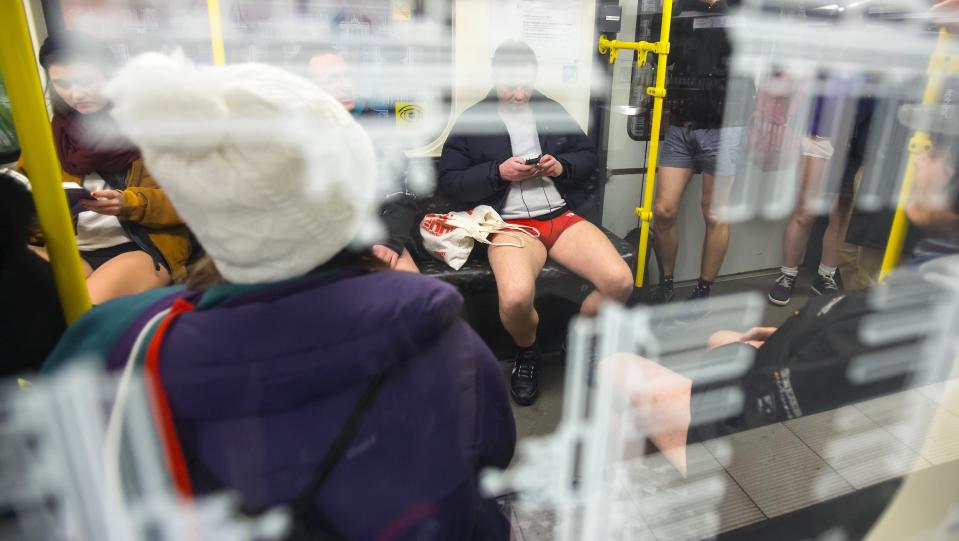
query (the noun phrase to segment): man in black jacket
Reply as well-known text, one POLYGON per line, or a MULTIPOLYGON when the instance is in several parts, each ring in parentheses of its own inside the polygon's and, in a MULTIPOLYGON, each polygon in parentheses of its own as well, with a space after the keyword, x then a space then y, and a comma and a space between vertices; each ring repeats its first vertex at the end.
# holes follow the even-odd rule
MULTIPOLYGON (((483 204, 493 207, 507 222, 537 229, 539 238, 525 237, 525 247, 492 246, 487 253, 496 280, 501 321, 519 348, 510 380, 511 395, 519 405, 530 405, 538 393, 536 335, 538 316, 533 304, 536 279, 548 256, 592 283, 597 289, 582 302, 581 313, 594 316, 603 298, 624 302, 633 289, 631 271, 601 230, 575 213, 589 196, 589 183, 597 171, 596 149, 563 107, 533 90, 538 62, 532 49, 523 42, 505 42, 496 49, 492 64, 495 87, 488 97, 462 114, 444 146, 440 162, 439 191, 461 211, 483 204)), ((492 243, 503 240, 493 236, 492 243)))

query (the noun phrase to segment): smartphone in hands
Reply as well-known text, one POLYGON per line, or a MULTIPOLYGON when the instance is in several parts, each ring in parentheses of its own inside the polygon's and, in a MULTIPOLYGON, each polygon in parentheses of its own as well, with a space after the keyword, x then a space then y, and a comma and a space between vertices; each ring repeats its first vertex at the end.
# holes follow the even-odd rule
POLYGON ((69 205, 71 209, 78 208, 80 200, 96 200, 96 198, 87 190, 77 183, 73 182, 63 182, 63 187, 66 193, 69 205))
POLYGON ((535 157, 526 159, 524 163, 526 164, 524 165, 537 165, 540 161, 542 157, 542 156, 543 155, 535 157))

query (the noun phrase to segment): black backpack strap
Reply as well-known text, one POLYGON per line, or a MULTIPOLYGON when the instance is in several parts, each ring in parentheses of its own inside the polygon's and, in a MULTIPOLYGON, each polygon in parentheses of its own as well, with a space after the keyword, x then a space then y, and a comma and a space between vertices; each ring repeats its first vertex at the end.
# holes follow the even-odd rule
POLYGON ((315 508, 314 500, 316 493, 320 490, 342 458, 355 436, 366 414, 370 409, 378 396, 387 377, 388 372, 383 372, 375 377, 367 386, 331 445, 317 466, 310 481, 292 502, 293 530, 287 541, 300 541, 338 538, 327 533, 319 523, 325 522, 322 512, 315 508))

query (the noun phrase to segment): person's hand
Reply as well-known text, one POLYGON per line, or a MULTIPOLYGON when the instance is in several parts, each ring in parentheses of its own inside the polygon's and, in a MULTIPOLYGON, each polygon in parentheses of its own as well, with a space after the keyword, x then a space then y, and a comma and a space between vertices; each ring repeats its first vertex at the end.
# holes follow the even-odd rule
POLYGON ((540 175, 540 168, 532 165, 526 165, 524 159, 517 157, 513 157, 508 159, 499 165, 499 171, 501 179, 511 182, 521 182, 540 175))
POLYGON ((775 327, 753 327, 741 335, 739 342, 765 341, 778 329, 775 327))
POLYGON ((373 255, 384 262, 388 264, 391 269, 394 269, 399 259, 399 254, 393 250, 383 245, 374 245, 372 248, 373 255))
POLYGON ((558 177, 563 174, 564 170, 561 161, 550 155, 546 154, 542 156, 538 165, 539 166, 540 174, 547 177, 554 178, 558 177))
POLYGON ((80 204, 87 210, 101 214, 114 216, 119 215, 123 199, 122 193, 117 190, 101 190, 91 193, 97 200, 81 200, 80 204))

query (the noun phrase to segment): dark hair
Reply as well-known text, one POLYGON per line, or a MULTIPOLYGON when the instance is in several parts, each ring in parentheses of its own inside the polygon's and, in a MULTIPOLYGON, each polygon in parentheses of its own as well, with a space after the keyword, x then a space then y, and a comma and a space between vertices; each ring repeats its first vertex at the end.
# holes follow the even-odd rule
POLYGON ((47 37, 39 50, 38 59, 41 66, 48 71, 51 65, 78 62, 90 63, 96 65, 109 72, 115 67, 116 59, 107 46, 87 35, 76 32, 63 32, 47 37))
POLYGON ((5 170, 0 170, 0 214, 0 260, 19 249, 24 249, 29 241, 34 229, 36 217, 36 212, 31 193, 21 181, 5 170))
MULTIPOLYGON (((80 62, 96 65, 107 75, 111 74, 116 65, 116 58, 104 44, 85 34, 67 31, 49 36, 45 39, 38 53, 39 62, 49 77, 49 68, 53 65, 80 62)), ((63 113, 71 111, 69 106, 54 92, 50 92, 50 97, 55 113, 63 113)))
POLYGON ((492 62, 492 67, 495 73, 504 69, 529 66, 538 66, 538 61, 535 53, 531 47, 525 42, 517 40, 509 40, 500 44, 493 53, 492 62))

